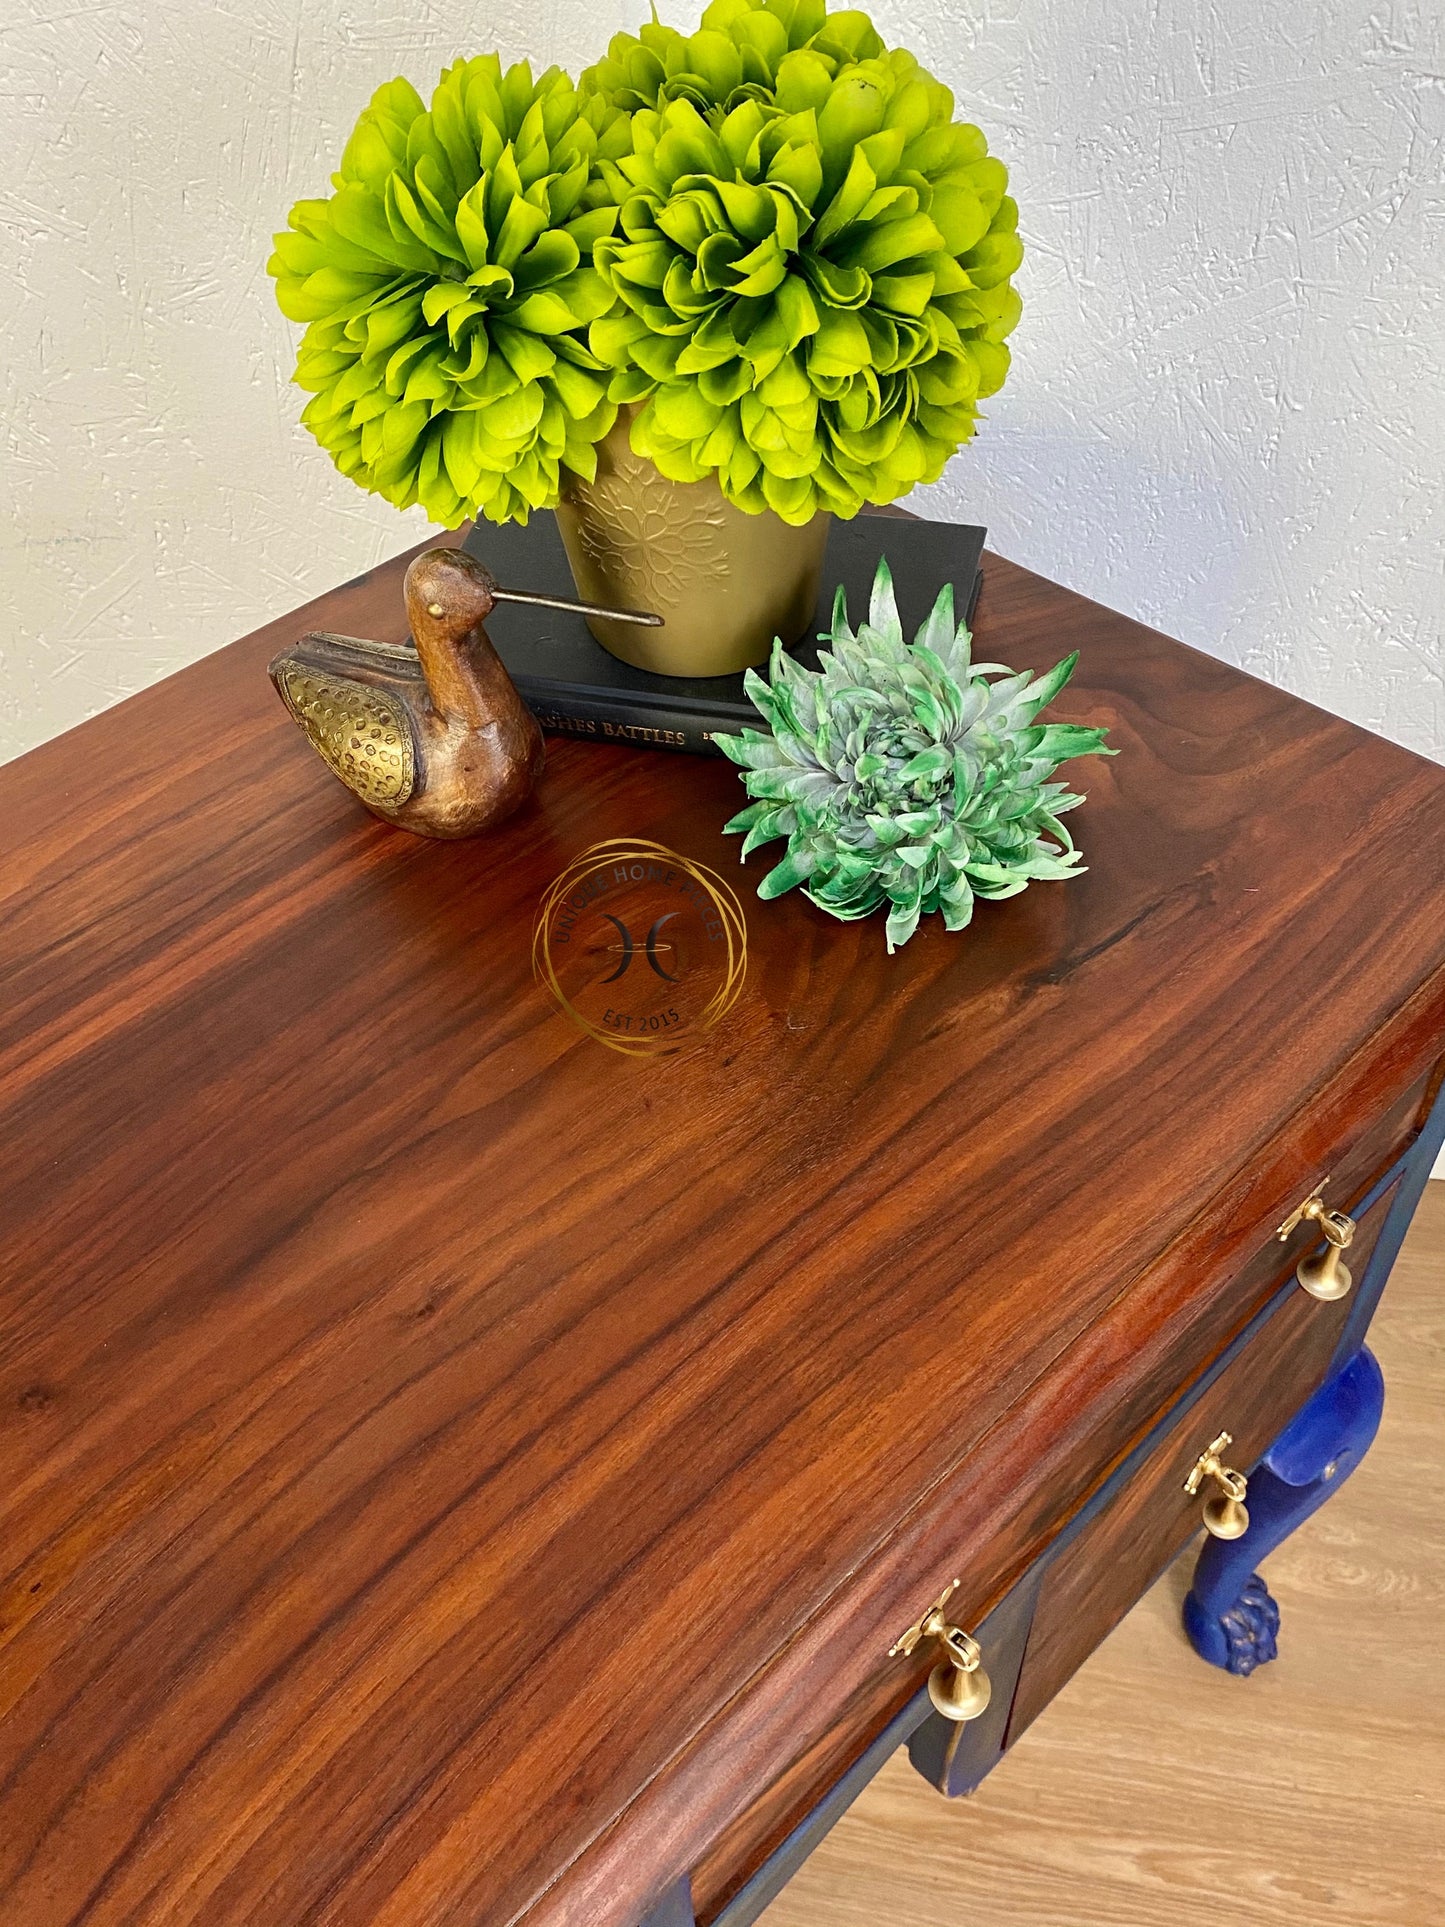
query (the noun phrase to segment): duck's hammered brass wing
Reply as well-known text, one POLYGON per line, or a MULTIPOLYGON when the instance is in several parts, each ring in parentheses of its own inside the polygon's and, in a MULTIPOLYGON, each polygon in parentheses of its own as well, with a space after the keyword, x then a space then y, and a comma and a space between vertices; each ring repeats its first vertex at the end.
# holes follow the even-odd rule
POLYGON ((384 809, 398 809, 412 797, 416 780, 415 748, 409 720, 402 705, 384 691, 365 684, 333 676, 294 660, 274 664, 272 674, 279 693, 325 764, 367 805, 384 809))

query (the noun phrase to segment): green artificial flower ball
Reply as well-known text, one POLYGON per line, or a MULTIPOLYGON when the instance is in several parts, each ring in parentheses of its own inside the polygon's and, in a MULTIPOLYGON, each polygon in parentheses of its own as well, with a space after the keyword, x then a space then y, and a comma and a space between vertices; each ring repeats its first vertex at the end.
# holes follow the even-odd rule
POLYGON ((830 633, 813 672, 775 646, 768 681, 748 670, 745 687, 770 729, 714 736, 717 747, 742 768, 745 788, 754 801, 724 827, 745 835, 742 857, 770 839, 786 838, 786 855, 764 878, 757 894, 768 900, 798 885, 816 906, 841 919, 861 918, 886 905, 888 951, 909 940, 924 914, 939 913, 950 932, 967 927, 976 901, 1018 895, 1032 880, 1064 880, 1080 873, 1079 854, 1060 818, 1085 800, 1052 780, 1061 762, 1086 754, 1109 754, 1101 727, 1038 722, 1039 712, 1068 682, 1077 658, 1071 655, 1042 677, 972 660, 970 631, 955 621, 952 586, 945 587, 912 645, 904 637, 887 561, 878 565, 867 620, 854 632, 839 588, 830 633))
POLYGON ((598 171, 605 156, 627 151, 626 121, 598 94, 583 101, 560 69, 534 79, 525 62, 507 70, 491 55, 456 63, 443 73, 428 108, 404 78, 382 85, 356 124, 328 199, 298 201, 269 264, 283 313, 304 324, 295 380, 313 395, 302 418, 343 474, 402 508, 418 503, 446 527, 480 514, 500 523, 556 502, 562 467, 593 478, 597 446, 616 418, 607 372, 587 342, 587 329, 616 305, 611 286, 592 261, 595 244, 613 232, 618 218, 598 171))
POLYGON ((714 0, 691 37, 656 24, 614 39, 606 59, 582 77, 584 94, 626 114, 632 150, 599 163, 620 215, 616 230, 598 241, 594 258, 620 305, 591 324, 588 344, 612 373, 609 400, 641 404, 631 444, 674 481, 713 476, 736 506, 801 524, 823 509, 848 517, 934 479, 974 431, 981 401, 1001 387, 1010 365, 1006 340, 1022 309, 1010 279, 1023 258, 1006 172, 975 126, 953 122, 954 97, 907 52, 887 50, 863 13, 826 14, 820 0, 714 0))
POLYGON ((629 114, 642 109, 663 109, 670 100, 689 99, 704 115, 720 108, 724 113, 748 97, 770 105, 776 96, 780 67, 789 54, 810 50, 828 62, 830 73, 849 63, 883 55, 884 43, 866 14, 855 9, 828 14, 822 0, 711 0, 696 32, 687 36, 653 18, 635 36, 622 32, 613 37, 606 56, 582 76, 582 91, 601 93, 613 106, 629 114))

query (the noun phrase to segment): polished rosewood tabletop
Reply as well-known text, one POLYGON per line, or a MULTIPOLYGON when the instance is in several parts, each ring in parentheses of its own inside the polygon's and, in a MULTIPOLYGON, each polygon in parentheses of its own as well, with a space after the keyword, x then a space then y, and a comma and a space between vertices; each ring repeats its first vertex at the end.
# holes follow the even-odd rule
POLYGON ((628 1927, 721 1836, 764 1781, 872 1693, 916 1690, 927 1656, 875 1687, 903 1600, 926 1600, 969 1552, 963 1599, 977 1617, 1040 1552, 1078 1479, 1113 1464, 1224 1332, 1211 1325, 1212 1283, 1349 1135, 1423 1073, 1445 1024, 1445 771, 1001 560, 989 557, 976 626, 982 655, 1037 669, 1080 650, 1058 717, 1108 725, 1118 758, 1077 765, 1087 875, 980 908, 966 936, 929 921, 891 958, 878 920, 838 924, 795 895, 762 905, 721 826, 742 798, 726 762, 556 740, 535 801, 493 835, 445 846, 370 820, 310 752, 265 680, 267 657, 307 627, 400 639, 402 561, 382 567, 0 770, 0 1921, 29 1927, 628 1927), (630 1060, 586 1038, 533 979, 530 932, 543 890, 578 852, 605 836, 649 837, 741 878, 751 947, 745 990, 723 1025, 667 1056, 630 1060))

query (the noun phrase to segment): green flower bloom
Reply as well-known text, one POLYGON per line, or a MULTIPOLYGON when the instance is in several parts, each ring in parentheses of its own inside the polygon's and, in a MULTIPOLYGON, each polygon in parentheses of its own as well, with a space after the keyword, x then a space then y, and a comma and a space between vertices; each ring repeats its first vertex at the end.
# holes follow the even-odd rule
POLYGON ((297 202, 269 264, 283 313, 305 326, 295 380, 314 394, 302 417, 343 473, 402 508, 417 502, 448 527, 479 513, 500 522, 556 502, 562 465, 587 477, 595 474, 595 446, 616 419, 602 366, 586 344, 586 329, 615 305, 611 288, 591 262, 594 244, 614 231, 617 218, 597 171, 603 156, 626 151, 626 125, 599 95, 582 102, 558 68, 534 80, 525 62, 504 71, 495 55, 456 63, 442 74, 429 108, 401 78, 379 88, 348 142, 330 199, 297 202))
POLYGON ((670 100, 689 99, 704 115, 715 109, 727 111, 749 97, 770 104, 776 96, 779 71, 788 54, 809 50, 821 56, 832 74, 842 65, 883 55, 885 45, 866 14, 860 11, 826 12, 825 0, 711 0, 697 31, 688 37, 654 19, 634 35, 619 32, 610 42, 607 55, 582 76, 581 91, 601 94, 615 107, 629 114, 643 108, 663 108, 670 100))
POLYGON ((745 835, 742 858, 770 838, 787 837, 787 854, 759 886, 765 900, 800 884, 813 904, 841 919, 859 918, 887 903, 887 949, 908 941, 923 914, 940 912, 949 931, 968 926, 976 899, 1017 895, 1030 881, 1079 875, 1079 855, 1059 817, 1085 800, 1050 780, 1063 760, 1107 751, 1103 728, 1037 722, 1038 713, 1067 684, 1077 657, 1070 656, 1041 678, 971 661, 971 633, 955 623, 952 587, 945 587, 913 644, 905 643, 887 562, 878 567, 867 623, 853 632, 840 588, 819 671, 809 671, 776 645, 769 684, 749 670, 747 690, 771 729, 713 739, 741 767, 752 803, 725 826, 745 835))
POLYGON ((646 402, 632 429, 632 446, 678 482, 713 474, 736 505, 802 523, 821 508, 849 516, 935 478, 975 426, 980 401, 1001 387, 1010 363, 1005 341, 1022 308, 1009 280, 1023 257, 1005 171, 976 127, 952 123, 953 96, 904 51, 886 52, 863 14, 825 14, 818 0, 714 0, 690 39, 653 24, 636 41, 621 35, 582 83, 592 96, 631 110, 632 153, 602 164, 621 214, 617 232, 598 241, 594 258, 622 305, 590 328, 590 347, 614 373, 608 391, 613 402, 646 402))

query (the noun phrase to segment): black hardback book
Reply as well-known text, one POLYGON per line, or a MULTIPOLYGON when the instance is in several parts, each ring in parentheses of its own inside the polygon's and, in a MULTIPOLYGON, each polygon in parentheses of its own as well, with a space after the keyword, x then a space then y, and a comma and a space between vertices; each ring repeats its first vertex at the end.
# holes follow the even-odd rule
MULTIPOLYGON (((489 620, 488 632, 521 695, 546 729, 592 738, 712 754, 711 734, 764 725, 745 692, 743 674, 699 679, 667 677, 639 670, 614 658, 592 637, 580 615, 502 603, 489 620)), ((905 632, 910 637, 927 616, 942 585, 952 581, 960 614, 969 620, 977 597, 984 532, 982 528, 873 516, 834 522, 826 550, 819 606, 813 623, 793 652, 802 662, 816 663, 817 632, 828 629, 836 586, 843 583, 854 624, 864 618, 878 558, 887 554, 905 632)), ((576 593, 554 515, 544 510, 524 525, 478 523, 463 545, 488 566, 503 587, 574 597, 576 593)))

